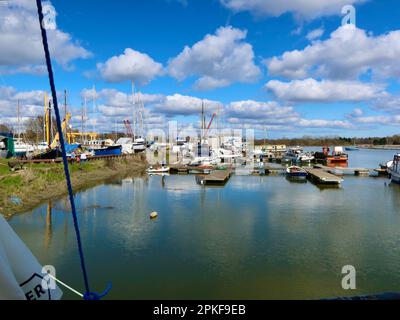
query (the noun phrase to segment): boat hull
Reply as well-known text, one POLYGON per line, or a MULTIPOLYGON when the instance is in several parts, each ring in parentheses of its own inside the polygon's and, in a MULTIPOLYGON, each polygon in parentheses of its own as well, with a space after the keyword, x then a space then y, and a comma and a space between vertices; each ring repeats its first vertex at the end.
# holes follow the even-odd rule
POLYGON ((307 178, 308 174, 305 170, 300 167, 295 166, 287 168, 286 172, 286 176, 289 178, 303 179, 307 178))
POLYGON ((111 146, 109 147, 103 148, 94 150, 95 157, 96 156, 118 156, 122 154, 122 147, 120 146, 111 146))
POLYGON ((391 177, 391 181, 395 183, 400 184, 400 173, 393 172, 389 171, 389 173, 391 177))
POLYGON ((346 147, 345 150, 348 151, 358 151, 361 149, 354 147, 346 147))
POLYGON ((52 149, 39 154, 32 157, 33 160, 50 160, 58 158, 62 156, 62 154, 60 150, 58 149, 52 149))
POLYGON ((388 172, 392 181, 393 182, 399 184, 400 184, 400 154, 395 156, 393 161, 388 162, 387 166, 388 168, 388 172))
POLYGON ((307 177, 307 173, 299 172, 295 173, 287 173, 288 178, 289 177, 296 178, 305 178, 307 177))

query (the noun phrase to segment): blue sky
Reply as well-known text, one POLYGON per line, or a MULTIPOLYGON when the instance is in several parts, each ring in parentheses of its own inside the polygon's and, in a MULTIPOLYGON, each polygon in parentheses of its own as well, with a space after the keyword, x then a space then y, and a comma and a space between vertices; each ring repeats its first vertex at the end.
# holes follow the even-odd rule
MULTIPOLYGON (((393 0, 325 0, 310 0, 306 9, 300 0, 294 0, 288 4, 270 0, 164 0, 138 1, 52 0, 51 4, 57 12, 56 20, 57 28, 49 31, 58 91, 68 90, 69 104, 74 117, 73 125, 79 126, 81 105, 85 96, 90 103, 94 94, 89 90, 95 85, 97 109, 88 111, 89 121, 99 130, 112 130, 117 124, 121 131, 124 119, 130 119, 132 113, 129 98, 132 79, 139 86, 146 109, 145 120, 149 128, 163 127, 168 120, 179 120, 180 126, 197 126, 201 101, 205 100, 209 116, 219 109, 225 126, 255 128, 260 136, 267 129, 270 137, 296 137, 305 135, 380 136, 399 133, 400 117, 400 103, 398 78, 400 71, 397 61, 400 51, 400 33, 399 28, 400 4, 393 0), (357 27, 342 26, 341 10, 344 4, 354 5, 356 11, 357 27)), ((0 123, 16 124, 16 101, 21 100, 24 119, 41 114, 43 109, 41 105, 43 90, 49 90, 40 50, 39 33, 32 0, 11 0, 0 3, 0 57, 0 123)))

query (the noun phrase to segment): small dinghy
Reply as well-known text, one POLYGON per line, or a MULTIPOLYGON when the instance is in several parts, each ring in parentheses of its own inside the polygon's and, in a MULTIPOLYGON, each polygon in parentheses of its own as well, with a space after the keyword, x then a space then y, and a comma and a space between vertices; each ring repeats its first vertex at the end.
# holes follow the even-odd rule
POLYGON ((163 167, 157 168, 149 167, 151 168, 147 169, 147 173, 150 174, 163 174, 168 173, 170 172, 170 168, 168 167, 163 167))
POLYGON ((291 166, 286 169, 286 174, 288 177, 295 178, 306 178, 308 174, 307 171, 300 167, 296 166, 291 166))

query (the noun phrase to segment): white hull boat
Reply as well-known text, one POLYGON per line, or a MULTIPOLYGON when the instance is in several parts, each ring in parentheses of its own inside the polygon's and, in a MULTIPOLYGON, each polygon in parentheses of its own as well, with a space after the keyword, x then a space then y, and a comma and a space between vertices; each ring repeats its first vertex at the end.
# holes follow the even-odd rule
POLYGON ((157 168, 149 167, 151 168, 147 169, 147 173, 150 174, 166 174, 170 172, 170 168, 169 167, 165 167, 157 168))
POLYGON ((18 156, 27 156, 33 153, 35 150, 33 146, 25 143, 20 140, 15 140, 14 142, 14 146, 15 154, 18 156))
POLYGON ((392 181, 392 182, 399 183, 400 185, 400 154, 399 154, 394 157, 394 160, 387 163, 387 169, 392 181))
POLYGON ((310 162, 314 160, 314 156, 308 153, 302 152, 304 151, 300 148, 292 148, 294 149, 289 149, 285 155, 284 154, 284 159, 291 161, 295 163, 303 163, 310 162))

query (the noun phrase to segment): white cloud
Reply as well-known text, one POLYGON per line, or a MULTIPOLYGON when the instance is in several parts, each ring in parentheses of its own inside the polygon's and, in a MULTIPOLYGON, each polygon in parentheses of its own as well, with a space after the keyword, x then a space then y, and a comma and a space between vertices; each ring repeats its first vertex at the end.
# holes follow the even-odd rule
POLYGON ((226 116, 234 118, 245 119, 259 119, 261 118, 274 123, 279 122, 286 121, 291 118, 298 118, 298 114, 292 107, 279 105, 277 102, 261 102, 250 100, 240 101, 230 103, 225 110, 226 116))
MULTIPOLYGON (((14 1, 0 1, 0 73, 6 74, 11 73, 30 73, 37 74, 46 70, 41 66, 44 62, 44 54, 41 37, 35 2, 26 0, 18 0, 14 1)), ((65 68, 71 68, 70 64, 73 60, 80 59, 84 59, 90 57, 91 53, 81 46, 78 42, 73 40, 70 34, 64 32, 56 28, 55 30, 47 30, 50 50, 53 58, 65 68)))
POLYGON ((143 85, 148 83, 158 76, 162 74, 163 70, 163 65, 155 61, 149 55, 127 48, 122 55, 112 57, 104 63, 99 63, 97 67, 103 79, 109 82, 113 82, 113 83, 131 80, 143 85))
POLYGON ((377 110, 387 112, 393 114, 400 114, 400 96, 393 95, 389 95, 389 96, 377 99, 374 103, 373 107, 377 110))
POLYGON ((365 0, 219 0, 223 5, 235 12, 247 11, 256 16, 268 16, 277 17, 286 13, 293 13, 297 19, 307 19, 307 20, 323 16, 332 15, 340 15, 342 7, 345 5, 359 4, 365 2, 365 0))
POLYGON ((37 116, 43 114, 43 107, 44 95, 43 91, 37 91, 17 92, 14 88, 10 87, 0 87, 0 122, 3 124, 16 124, 17 114, 17 106, 19 101, 20 109, 21 124, 25 120, 31 117, 37 116))
POLYGON ((379 84, 371 84, 354 81, 334 81, 326 80, 318 81, 312 78, 304 80, 296 80, 289 82, 283 82, 276 80, 272 80, 267 83, 265 87, 271 92, 280 100, 296 102, 339 102, 343 101, 348 102, 356 102, 379 98, 385 96, 384 86, 379 84))
POLYGON ((302 50, 289 51, 278 57, 274 57, 265 61, 270 75, 276 76, 280 76, 292 79, 303 79, 309 77, 323 77, 331 79, 357 79, 361 76, 371 74, 376 77, 383 78, 398 78, 400 75, 400 65, 397 60, 400 55, 400 30, 393 31, 383 35, 377 36, 373 36, 366 33, 366 31, 356 28, 350 24, 339 28, 330 35, 330 38, 324 41, 316 41, 302 50))
POLYGON ((347 129, 353 127, 353 126, 349 121, 343 120, 328 120, 324 119, 322 120, 318 120, 300 119, 298 123, 297 124, 298 127, 313 128, 320 128, 341 129, 347 129))
POLYGON ((220 27, 214 35, 207 34, 203 40, 199 41, 191 47, 186 46, 182 52, 176 57, 169 61, 168 70, 170 75, 181 81, 192 76, 198 76, 199 78, 194 86, 198 89, 207 90, 227 86, 235 82, 239 82, 248 83, 256 81, 260 76, 261 72, 254 62, 254 54, 252 46, 244 41, 247 35, 246 31, 230 27, 220 27))
POLYGON ((364 113, 365 112, 361 109, 359 108, 355 108, 357 109, 354 109, 352 113, 349 115, 352 117, 359 117, 363 115, 364 113))
POLYGON ((262 102, 250 100, 245 101, 239 101, 230 103, 225 110, 224 115, 228 120, 229 123, 238 125, 239 127, 244 124, 249 128, 262 130, 266 128, 269 130, 291 130, 295 128, 323 128, 342 129, 351 127, 351 123, 346 120, 335 120, 303 119, 299 113, 291 106, 282 106, 276 102, 262 102))
POLYGON ((194 97, 176 94, 174 95, 166 96, 164 100, 159 103, 155 104, 153 109, 157 112, 165 114, 169 116, 184 115, 184 116, 193 115, 201 115, 202 105, 204 102, 204 107, 206 112, 217 112, 218 108, 222 109, 223 105, 219 102, 205 99, 204 100, 194 97))
POLYGON ((383 115, 379 115, 377 116, 369 116, 355 117, 354 116, 353 121, 360 124, 369 125, 400 125, 400 115, 392 116, 383 115))
POLYGON ((321 37, 322 37, 325 32, 324 28, 320 27, 320 28, 315 29, 309 32, 306 36, 306 38, 310 41, 316 40, 317 39, 321 37))

